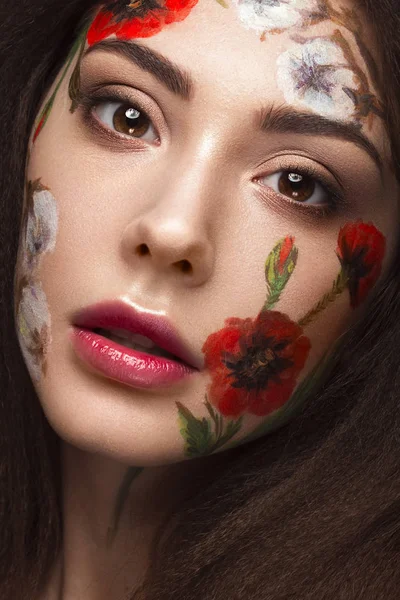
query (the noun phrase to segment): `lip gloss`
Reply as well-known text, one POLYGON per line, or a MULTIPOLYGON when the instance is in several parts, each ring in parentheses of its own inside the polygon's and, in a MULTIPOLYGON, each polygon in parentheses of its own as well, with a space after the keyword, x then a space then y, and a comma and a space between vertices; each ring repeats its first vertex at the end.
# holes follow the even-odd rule
POLYGON ((70 337, 73 347, 78 357, 97 371, 112 379, 133 387, 144 388, 158 387, 171 385, 197 372, 197 370, 186 364, 166 357, 153 355, 126 347, 95 332, 78 326, 74 326, 70 337))

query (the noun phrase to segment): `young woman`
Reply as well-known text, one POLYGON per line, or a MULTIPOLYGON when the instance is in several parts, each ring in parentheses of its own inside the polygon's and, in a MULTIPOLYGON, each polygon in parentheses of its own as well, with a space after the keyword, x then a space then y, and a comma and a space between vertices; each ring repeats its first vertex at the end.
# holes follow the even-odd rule
POLYGON ((135 0, 18 2, 0 8, 1 101, 1 342, 0 597, 5 600, 240 599, 398 599, 400 538, 399 415, 399 270, 400 10, 395 0, 135 0))

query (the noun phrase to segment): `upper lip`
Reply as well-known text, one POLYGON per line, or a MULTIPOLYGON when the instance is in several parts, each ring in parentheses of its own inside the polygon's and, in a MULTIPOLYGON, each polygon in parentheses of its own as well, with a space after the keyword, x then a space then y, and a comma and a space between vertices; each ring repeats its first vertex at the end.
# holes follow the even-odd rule
POLYGON ((91 329, 97 328, 112 329, 121 329, 148 337, 159 347, 175 356, 194 368, 200 370, 203 365, 198 356, 185 345, 166 318, 143 312, 138 312, 124 302, 120 301, 108 301, 89 306, 77 312, 72 320, 75 326, 91 329))

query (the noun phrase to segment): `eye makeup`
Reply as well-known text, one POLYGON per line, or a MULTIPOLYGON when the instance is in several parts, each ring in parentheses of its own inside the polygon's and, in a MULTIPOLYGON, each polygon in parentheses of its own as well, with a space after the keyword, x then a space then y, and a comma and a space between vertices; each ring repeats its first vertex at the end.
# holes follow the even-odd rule
MULTIPOLYGON (((168 131, 162 111, 158 107, 147 94, 130 86, 116 84, 103 86, 99 83, 92 87, 85 85, 81 89, 78 107, 82 124, 98 143, 105 143, 110 150, 118 152, 143 151, 150 148, 160 146, 164 137, 159 131, 168 131), (138 116, 138 126, 135 133, 134 126, 129 134, 130 122, 130 115, 138 116), (116 119, 117 111, 121 112, 116 119), (114 114, 114 123, 111 122, 114 114)), ((253 180, 257 185, 257 192, 262 200, 275 208, 284 203, 287 208, 296 210, 299 215, 318 218, 330 217, 339 211, 349 208, 346 186, 342 184, 339 174, 330 173, 330 169, 325 166, 318 167, 314 159, 296 154, 290 157, 277 155, 273 160, 273 167, 269 167, 268 172, 257 176, 253 180), (321 199, 313 202, 307 198, 300 200, 296 199, 296 193, 290 195, 268 183, 267 179, 280 172, 284 172, 308 180, 309 185, 315 187, 321 199)), ((295 184, 292 191, 296 192, 295 184)))
POLYGON ((292 208, 299 211, 303 214, 307 214, 317 217, 326 217, 331 216, 346 205, 344 190, 338 183, 333 183, 332 179, 323 174, 315 167, 308 163, 297 162, 291 157, 289 162, 283 159, 281 169, 277 164, 275 168, 271 169, 270 174, 255 178, 261 198, 268 203, 273 202, 273 204, 285 202, 292 208), (319 187, 324 196, 323 201, 315 203, 307 202, 308 198, 303 201, 296 199, 296 182, 301 178, 310 186, 319 187), (269 185, 264 181, 280 173, 287 175, 287 183, 286 188, 288 192, 291 186, 294 192, 291 198, 282 188, 275 191, 272 185, 269 185), (292 184, 290 187, 290 182, 289 175, 292 175, 292 184))
MULTIPOLYGON (((81 90, 78 108, 80 108, 83 123, 87 130, 95 133, 101 137, 117 144, 122 144, 124 148, 144 147, 148 145, 158 146, 162 143, 158 127, 154 124, 157 120, 159 124, 162 119, 161 113, 144 100, 145 94, 137 91, 133 94, 132 89, 125 86, 107 86, 91 91, 81 90), (114 128, 101 117, 98 109, 103 105, 103 115, 107 114, 108 120, 113 122, 114 128), (143 140, 144 135, 149 135, 149 130, 153 131, 153 140, 143 140), (107 104, 115 107, 114 115, 111 111, 104 108, 107 104), (122 129, 126 126, 126 132, 117 130, 118 125, 122 129), (118 109, 120 115, 115 116, 118 109), (142 99, 136 97, 140 95, 142 99)), ((160 128, 165 133, 165 127, 160 128)))

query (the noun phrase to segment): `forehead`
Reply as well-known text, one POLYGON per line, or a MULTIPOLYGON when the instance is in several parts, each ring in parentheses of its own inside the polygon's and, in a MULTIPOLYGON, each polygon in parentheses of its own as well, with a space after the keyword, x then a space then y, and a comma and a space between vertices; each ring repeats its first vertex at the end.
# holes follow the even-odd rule
MULTIPOLYGON (((122 35, 129 39, 144 38, 144 43, 152 46, 167 47, 170 52, 178 51, 183 60, 194 53, 202 66, 209 59, 211 65, 224 55, 228 59, 243 59, 253 57, 261 60, 260 68, 265 67, 279 50, 297 42, 333 36, 338 31, 347 38, 346 44, 361 52, 361 58, 356 50, 354 58, 363 60, 361 45, 365 46, 364 38, 368 40, 368 48, 363 48, 372 56, 373 50, 371 43, 373 36, 360 12, 355 10, 351 0, 340 1, 332 0, 133 0, 114 0, 105 4, 102 12, 111 16, 111 23, 118 25, 122 35), (125 27, 124 22, 132 23, 125 27), (163 9, 156 8, 163 5, 163 9)), ((107 32, 111 35, 118 27, 109 26, 107 19, 100 19, 100 38, 95 34, 92 41, 103 38, 107 32)), ((342 56, 342 62, 347 60, 350 56, 342 56)), ((332 59, 338 61, 340 52, 332 59)), ((253 66, 257 67, 258 61, 253 60, 253 66)), ((333 44, 339 45, 337 40, 332 39, 333 44)))

